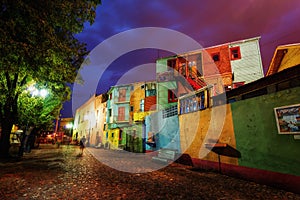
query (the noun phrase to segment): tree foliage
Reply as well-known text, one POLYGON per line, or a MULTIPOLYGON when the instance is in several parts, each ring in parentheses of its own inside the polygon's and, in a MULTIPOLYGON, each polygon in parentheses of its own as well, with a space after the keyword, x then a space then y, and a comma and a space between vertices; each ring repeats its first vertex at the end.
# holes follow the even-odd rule
POLYGON ((2 130, 2 134, 0 140, 0 155, 7 154, 9 146, 9 136, 12 124, 20 121, 20 111, 24 111, 26 106, 26 98, 23 94, 29 83, 33 81, 48 89, 51 93, 60 104, 52 107, 50 102, 45 102, 45 106, 49 114, 54 115, 53 111, 59 112, 57 108, 70 97, 70 90, 66 83, 73 83, 77 72, 87 53, 86 44, 82 43, 75 38, 74 34, 81 32, 85 22, 93 23, 95 16, 96 6, 102 2, 99 0, 46 0, 42 1, 38 0, 3 0, 0 9, 0 82, 0 115, 2 130), (22 96, 22 101, 19 100, 22 96))

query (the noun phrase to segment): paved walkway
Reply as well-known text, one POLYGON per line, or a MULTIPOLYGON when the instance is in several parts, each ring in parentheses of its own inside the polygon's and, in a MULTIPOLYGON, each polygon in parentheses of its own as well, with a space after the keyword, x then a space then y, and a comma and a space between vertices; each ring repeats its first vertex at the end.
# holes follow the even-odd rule
MULTIPOLYGON (((86 149, 81 157, 78 146, 62 146, 58 149, 53 145, 42 145, 41 149, 33 150, 30 154, 25 154, 21 161, 7 162, 0 162, 0 199, 65 199, 114 199, 118 200, 125 199, 208 199, 300 199, 299 195, 258 184, 237 179, 211 172, 196 172, 185 166, 177 164, 173 164, 156 171, 145 173, 131 173, 119 171, 103 164, 93 157, 92 154, 101 155, 109 159, 108 155, 115 154, 107 150, 99 149, 86 149)), ((133 165, 132 160, 127 162, 122 159, 115 162, 121 165, 133 165)))

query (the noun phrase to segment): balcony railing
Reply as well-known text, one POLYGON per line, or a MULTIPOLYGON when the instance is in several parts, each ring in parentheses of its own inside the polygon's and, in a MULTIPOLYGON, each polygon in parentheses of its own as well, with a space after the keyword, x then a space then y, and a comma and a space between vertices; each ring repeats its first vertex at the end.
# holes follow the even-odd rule
POLYGON ((172 106, 163 110, 162 109, 162 114, 163 118, 166 118, 171 117, 177 115, 178 115, 178 109, 177 105, 173 106, 172 106))
POLYGON ((128 123, 129 121, 129 116, 113 116, 113 123, 128 123))

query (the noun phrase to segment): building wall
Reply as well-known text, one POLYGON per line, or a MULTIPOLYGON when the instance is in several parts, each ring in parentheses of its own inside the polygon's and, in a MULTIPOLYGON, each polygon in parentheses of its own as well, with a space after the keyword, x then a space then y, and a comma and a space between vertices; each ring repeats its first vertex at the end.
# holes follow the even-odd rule
POLYGON ((96 116, 95 133, 95 145, 98 145, 99 143, 104 144, 105 136, 104 125, 106 121, 106 107, 107 103, 105 101, 104 103, 101 96, 98 98, 96 98, 95 111, 96 116))
POLYGON ((278 135, 273 107, 277 107, 299 103, 300 87, 294 88, 274 93, 240 101, 231 104, 234 124, 234 128, 237 144, 237 149, 241 152, 242 156, 239 160, 239 165, 244 166, 294 175, 300 176, 300 159, 299 155, 300 149, 300 141, 293 138, 293 135, 278 135))
POLYGON ((257 39, 249 40, 245 42, 240 42, 229 44, 229 48, 238 47, 240 47, 241 59, 231 60, 232 71, 234 74, 234 82, 244 82, 245 80, 245 84, 261 78, 264 77, 263 67, 262 64, 260 50, 258 37, 257 39))
POLYGON ((77 140, 80 140, 84 135, 87 139, 87 143, 91 142, 91 138, 96 134, 95 131, 96 118, 95 111, 95 96, 92 96, 91 98, 80 107, 76 110, 74 123, 73 136, 73 140, 76 140, 76 136, 77 136, 77 140))
POLYGON ((141 153, 144 151, 143 142, 143 137, 144 139, 143 132, 144 132, 142 123, 138 123, 140 124, 134 124, 133 126, 127 127, 123 129, 124 133, 126 136, 126 140, 124 144, 125 145, 125 149, 130 152, 141 153))
POLYGON ((300 48, 294 47, 296 48, 294 48, 290 47, 292 48, 287 48, 287 52, 283 58, 279 67, 278 72, 283 70, 300 64, 300 48))
POLYGON ((148 138, 151 136, 150 133, 155 135, 156 141, 156 147, 152 148, 148 145, 146 145, 146 150, 157 150, 161 148, 166 148, 175 149, 179 151, 177 152, 181 152, 180 147, 180 137, 179 132, 178 117, 177 115, 165 118, 163 118, 162 113, 162 111, 158 111, 147 116, 146 121, 146 136, 144 137, 148 138))
MULTIPOLYGON (((179 116, 180 140, 181 148, 183 153, 187 153, 193 158, 194 158, 218 162, 218 158, 217 154, 211 151, 205 147, 205 143, 225 143, 229 145, 234 148, 236 148, 236 144, 231 114, 231 110, 230 105, 225 105, 212 108, 208 108, 204 110, 200 111, 183 114, 179 116), (224 117, 211 117, 216 113, 221 113, 225 113, 224 117), (195 122, 197 123, 190 123, 195 122)), ((225 163, 237 165, 238 163, 237 158, 222 156, 221 161, 225 163)))
POLYGON ((140 103, 142 99, 145 99, 145 94, 144 83, 140 83, 138 84, 134 84, 134 89, 131 93, 130 98, 130 107, 134 108, 132 109, 134 110, 130 111, 130 122, 134 121, 133 120, 133 117, 134 113, 141 112, 141 110, 140 103), (142 87, 143 84, 143 89, 142 87))
POLYGON ((217 74, 231 73, 232 70, 231 69, 229 55, 229 51, 227 43, 226 45, 222 45, 215 47, 204 49, 205 53, 203 53, 203 64, 204 68, 203 73, 204 71, 204 76, 207 76, 217 74), (212 57, 216 54, 219 54, 219 61, 214 61, 212 57))
POLYGON ((120 129, 118 128, 115 128, 107 130, 107 141, 109 144, 109 148, 112 149, 118 149, 119 145, 119 139, 120 129))
MULTIPOLYGON (((176 89, 177 87, 177 85, 175 81, 165 81, 157 80, 157 104, 158 104, 156 109, 161 109, 169 107, 173 105, 176 105, 176 101, 174 104, 173 102, 171 103, 168 102, 168 90, 171 89, 176 89)), ((164 58, 162 59, 157 60, 156 64, 156 68, 157 78, 158 80, 158 74, 161 73, 168 71, 167 60, 171 58, 164 58)))
POLYGON ((300 140, 296 140, 293 135, 279 135, 277 129, 274 111, 274 107, 278 107, 295 104, 299 104, 300 86, 234 102, 233 103, 206 109, 201 111, 179 115, 180 141, 182 152, 189 154, 192 158, 194 166, 206 169, 219 169, 225 174, 240 177, 260 183, 278 187, 295 192, 299 191, 300 176, 300 159, 299 155, 300 149, 300 140), (221 165, 218 166, 218 158, 216 153, 207 151, 205 144, 218 141, 220 143, 227 143, 241 153, 241 158, 233 158, 225 156, 220 156, 221 165), (222 106, 226 106, 226 115, 220 136, 214 135, 218 130, 218 124, 214 124, 216 117, 212 117, 212 109, 216 109, 216 113, 222 113, 222 106), (191 121, 199 121, 199 123, 192 124, 191 121))

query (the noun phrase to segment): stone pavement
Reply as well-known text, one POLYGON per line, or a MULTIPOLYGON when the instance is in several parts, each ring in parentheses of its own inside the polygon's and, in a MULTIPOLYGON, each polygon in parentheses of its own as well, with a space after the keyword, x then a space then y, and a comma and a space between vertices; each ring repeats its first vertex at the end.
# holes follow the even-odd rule
MULTIPOLYGON (((118 200, 125 199, 231 199, 300 199, 300 195, 258 184, 237 179, 216 173, 204 171, 192 171, 189 167, 174 163, 168 166, 158 170, 146 173, 131 173, 119 171, 103 164, 93 157, 93 153, 107 158, 114 153, 108 150, 98 149, 85 149, 83 155, 80 155, 80 151, 78 146, 62 146, 58 149, 55 145, 46 144, 28 154, 25 154, 21 161, 0 161, 0 199, 77 199, 114 199, 118 200)), ((122 160, 115 162, 121 165, 132 165, 130 160, 127 162, 122 160)))

